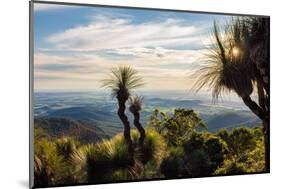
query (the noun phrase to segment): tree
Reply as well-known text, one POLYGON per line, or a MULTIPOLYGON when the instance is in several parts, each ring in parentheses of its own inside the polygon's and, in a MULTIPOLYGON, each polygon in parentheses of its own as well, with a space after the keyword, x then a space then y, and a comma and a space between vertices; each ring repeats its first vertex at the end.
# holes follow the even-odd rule
POLYGON ((257 138, 256 137, 253 129, 241 127, 240 128, 236 128, 229 132, 228 132, 225 130, 224 129, 217 132, 217 135, 221 138, 227 143, 228 147, 229 153, 232 157, 238 161, 244 157, 256 147, 256 142, 257 138))
POLYGON ((140 134, 139 143, 142 147, 145 137, 145 131, 140 122, 140 111, 142 107, 142 97, 138 96, 133 96, 129 98, 130 106, 130 108, 129 109, 134 116, 134 124, 135 126, 138 130, 140 134))
POLYGON ((206 128, 206 127, 202 119, 193 110, 185 109, 175 109, 173 115, 169 115, 160 111, 156 109, 153 113, 150 119, 149 125, 152 127, 167 139, 169 145, 171 145, 176 146, 181 145, 187 141, 195 130, 199 128, 206 128))
POLYGON ((131 94, 131 90, 140 87, 144 85, 142 78, 138 75, 137 71, 133 69, 129 66, 119 66, 121 67, 114 68, 112 69, 110 74, 107 79, 102 80, 102 87, 110 88, 112 92, 112 96, 117 98, 119 107, 118 110, 118 115, 124 126, 124 137, 126 141, 131 158, 133 158, 133 151, 134 151, 132 142, 130 134, 130 124, 128 118, 125 113, 126 105, 126 103, 129 98, 131 94))
POLYGON ((269 53, 269 18, 263 17, 250 17, 247 22, 249 22, 250 30, 249 48, 251 49, 250 54, 250 59, 254 65, 258 91, 258 97, 259 105, 264 112, 263 125, 264 138, 265 158, 265 163, 266 171, 269 171, 270 166, 270 162, 269 155, 270 154, 269 147, 269 53))
POLYGON ((184 151, 182 147, 171 147, 169 151, 169 152, 168 156, 163 159, 160 166, 160 171, 166 176, 164 177, 172 178, 176 178, 180 176, 182 176, 184 169, 184 151))
POLYGON ((211 175, 217 168, 223 164, 225 158, 225 154, 227 154, 228 150, 226 143, 221 139, 215 135, 207 132, 198 133, 194 132, 191 137, 184 145, 184 150, 186 155, 185 158, 186 174, 189 176, 204 176, 211 175))
POLYGON ((207 55, 207 65, 198 71, 198 79, 195 84, 197 91, 201 89, 205 86, 211 86, 213 99, 217 100, 222 92, 231 91, 235 92, 243 101, 246 106, 263 121, 264 135, 264 143, 266 151, 266 170, 269 171, 269 160, 267 156, 269 153, 268 145, 269 139, 268 132, 269 128, 269 105, 268 64, 269 66, 268 57, 269 53, 268 44, 268 19, 260 17, 250 17, 246 18, 238 18, 227 25, 224 35, 224 39, 222 38, 217 24, 214 21, 214 32, 215 44, 211 47, 210 51, 207 55), (258 102, 254 101, 251 96, 256 86, 258 93, 258 102))

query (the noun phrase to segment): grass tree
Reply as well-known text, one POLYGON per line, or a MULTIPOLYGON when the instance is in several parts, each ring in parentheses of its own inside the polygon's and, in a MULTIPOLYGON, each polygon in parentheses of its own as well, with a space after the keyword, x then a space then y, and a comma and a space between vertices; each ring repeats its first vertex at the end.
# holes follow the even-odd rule
POLYGON ((241 98, 246 106, 263 121, 266 155, 265 159, 266 165, 266 170, 269 170, 269 160, 267 156, 269 154, 268 147, 268 125, 269 121, 268 84, 268 72, 262 68, 268 67, 268 46, 265 44, 268 39, 267 33, 266 22, 263 18, 257 19, 249 17, 251 18, 242 19, 238 18, 227 25, 224 35, 222 36, 216 23, 214 23, 214 36, 215 42, 207 55, 206 65, 196 73, 198 77, 197 81, 195 84, 197 91, 201 89, 205 86, 209 86, 212 90, 213 99, 218 99, 222 92, 228 92, 233 91, 241 98), (258 102, 252 99, 251 95, 252 95, 255 88, 257 88, 258 94, 258 102))
POLYGON ((112 93, 112 96, 117 98, 118 104, 118 115, 123 124, 124 128, 124 137, 127 144, 129 153, 131 157, 132 159, 133 157, 134 150, 132 140, 130 134, 130 123, 126 114, 125 113, 126 107, 126 103, 128 100, 131 94, 131 90, 135 89, 144 85, 142 77, 139 76, 137 71, 132 68, 129 66, 122 66, 115 68, 111 69, 111 71, 107 79, 102 80, 102 86, 111 89, 112 93))
POLYGON ((142 102, 143 98, 139 96, 133 96, 129 98, 130 105, 130 109, 129 107, 130 112, 134 115, 134 124, 135 126, 138 130, 140 134, 139 143, 142 147, 145 137, 145 131, 140 122, 140 111, 142 107, 142 102))
POLYGON ((255 73, 255 81, 257 86, 258 98, 258 104, 263 112, 263 119, 262 117, 263 125, 264 138, 265 158, 265 162, 266 170, 269 171, 270 162, 269 157, 270 152, 269 149, 269 53, 269 18, 263 17, 250 17, 245 21, 249 28, 250 32, 248 43, 249 43, 250 55, 250 60, 253 65, 255 73))

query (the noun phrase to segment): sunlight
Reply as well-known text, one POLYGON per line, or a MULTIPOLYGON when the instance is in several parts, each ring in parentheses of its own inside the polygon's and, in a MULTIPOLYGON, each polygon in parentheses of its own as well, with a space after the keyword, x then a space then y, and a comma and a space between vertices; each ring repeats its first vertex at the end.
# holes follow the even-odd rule
POLYGON ((235 46, 232 50, 232 52, 235 58, 236 57, 239 55, 239 49, 236 47, 235 46))

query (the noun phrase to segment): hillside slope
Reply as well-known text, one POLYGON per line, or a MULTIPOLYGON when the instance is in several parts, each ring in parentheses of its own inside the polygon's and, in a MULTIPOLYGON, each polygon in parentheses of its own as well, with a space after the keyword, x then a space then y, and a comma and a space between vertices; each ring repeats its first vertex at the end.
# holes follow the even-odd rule
POLYGON ((237 127, 239 127, 243 125, 249 127, 255 126, 261 123, 261 120, 255 116, 253 116, 251 112, 247 112, 246 111, 242 112, 228 112, 223 114, 215 115, 210 119, 211 120, 206 121, 206 123, 210 132, 215 132, 220 129, 223 128, 231 129, 237 127))
POLYGON ((34 127, 43 129, 49 136, 54 137, 70 136, 75 138, 79 140, 80 142, 85 143, 91 143, 96 142, 108 137, 102 129, 93 125, 89 125, 88 123, 76 121, 71 119, 63 118, 48 118, 44 117, 42 118, 35 118, 34 123, 34 127))

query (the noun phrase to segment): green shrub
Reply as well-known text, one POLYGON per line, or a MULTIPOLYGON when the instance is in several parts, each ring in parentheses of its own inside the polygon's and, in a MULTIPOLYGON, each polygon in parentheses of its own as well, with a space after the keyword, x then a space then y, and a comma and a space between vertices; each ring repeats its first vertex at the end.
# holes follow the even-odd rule
POLYGON ((229 160, 226 160, 223 165, 224 166, 222 166, 215 171, 214 175, 218 175, 235 174, 239 174, 246 173, 247 171, 247 170, 243 164, 244 163, 241 163, 229 160))
POLYGON ((170 149, 170 151, 169 155, 165 158, 163 160, 161 163, 160 170, 162 174, 164 174, 165 177, 175 178, 179 176, 183 173, 184 165, 184 152, 182 148, 178 147, 176 148, 174 147, 170 149))
POLYGON ((228 157, 225 161, 221 167, 216 170, 215 174, 236 174, 243 173, 260 172, 264 171, 265 166, 264 153, 263 133, 261 127, 251 128, 246 128, 242 127, 240 128, 236 128, 228 132, 225 130, 221 130, 216 134, 222 138, 227 144, 229 149, 229 153, 228 157))
POLYGON ((61 184, 88 183, 97 183, 113 181, 121 181, 141 179, 165 178, 174 178, 184 176, 192 177, 205 176, 216 174, 234 174, 250 172, 260 172, 264 171, 264 151, 263 134, 260 127, 252 129, 244 128, 233 129, 233 131, 221 130, 214 134, 206 132, 191 131, 188 138, 182 145, 172 145, 169 138, 173 138, 171 134, 168 138, 160 132, 151 127, 146 129, 146 137, 142 146, 138 143, 139 133, 136 129, 130 130, 134 148, 134 162, 130 161, 128 150, 123 135, 121 133, 109 140, 104 140, 98 143, 85 145, 80 145, 78 141, 68 137, 62 137, 51 142, 45 134, 39 130, 36 131, 34 166, 35 184, 37 187, 44 186, 51 186, 61 184))
POLYGON ((131 173, 127 170, 129 169, 120 169, 113 171, 111 177, 113 181, 123 181, 132 180, 132 178, 131 173))
POLYGON ((119 134, 114 137, 110 140, 104 140, 98 143, 89 145, 82 147, 72 156, 75 163, 81 165, 81 167, 76 169, 82 174, 86 174, 87 176, 86 182, 90 182, 93 183, 98 182, 111 181, 116 179, 119 180, 134 179, 139 178, 143 175, 144 165, 150 161, 161 162, 161 160, 164 156, 166 148, 166 143, 162 136, 155 131, 151 129, 146 131, 146 139, 145 137, 143 148, 138 148, 138 141, 139 135, 136 130, 132 130, 131 133, 134 146, 136 147, 134 159, 134 164, 130 161, 127 146, 124 139, 123 134, 119 134))
POLYGON ((224 141, 223 141, 219 138, 214 136, 210 136, 205 142, 204 148, 208 155, 210 159, 210 160, 214 165, 214 169, 219 166, 221 165, 224 160, 226 152, 228 151, 227 146, 224 141))
POLYGON ((211 175, 213 173, 215 165, 210 159, 209 154, 203 149, 197 149, 199 150, 195 150, 185 156, 185 172, 186 176, 192 177, 205 176, 211 175))
POLYGON ((64 179, 66 178, 65 173, 67 166, 63 160, 63 157, 58 154, 57 152, 56 145, 52 142, 48 141, 48 140, 44 138, 39 140, 35 141, 35 148, 34 165, 35 186, 39 187, 46 186, 50 186, 64 183, 64 179))
POLYGON ((205 133, 193 133, 189 141, 184 145, 185 155, 186 174, 189 176, 204 176, 212 174, 217 168, 217 167, 221 166, 225 158, 225 154, 226 154, 228 149, 226 144, 223 140, 211 133, 203 132, 205 133))
POLYGON ((264 135, 262 127, 255 127, 254 129, 253 127, 253 132, 256 139, 258 140, 263 141, 264 137, 264 135))
POLYGON ((67 137, 64 137, 57 139, 55 142, 56 147, 58 154, 62 156, 67 160, 68 160, 77 148, 79 146, 79 142, 71 138, 67 137))
POLYGON ((133 180, 142 179, 144 176, 144 166, 141 162, 137 161, 135 161, 134 165, 126 168, 121 168, 113 170, 111 174, 111 180, 114 181, 122 181, 133 180))
POLYGON ((252 151, 247 154, 247 159, 245 161, 245 165, 247 168, 247 172, 261 172, 265 171, 265 154, 264 145, 263 141, 258 141, 256 144, 256 148, 252 151))
POLYGON ((137 154, 140 155, 141 153, 142 158, 140 158, 141 162, 145 164, 150 161, 161 162, 161 161, 166 154, 166 149, 167 147, 165 139, 158 133, 155 130, 151 129, 146 129, 146 137, 144 141, 143 149, 139 149, 142 150, 137 154))
POLYGON ((232 158, 234 158, 238 161, 239 158, 245 158, 249 152, 253 150, 256 146, 257 139, 256 136, 259 133, 258 130, 254 131, 253 129, 242 127, 231 130, 227 135, 225 130, 221 130, 216 134, 219 136, 226 142, 229 150, 229 152, 232 158))
POLYGON ((84 159, 85 163, 85 167, 87 175, 87 182, 94 183, 96 183, 104 181, 109 180, 108 176, 107 176, 112 168, 112 161, 113 157, 112 156, 113 152, 113 148, 111 142, 112 141, 102 141, 102 142, 95 144, 88 145, 82 149, 82 160, 84 159))

